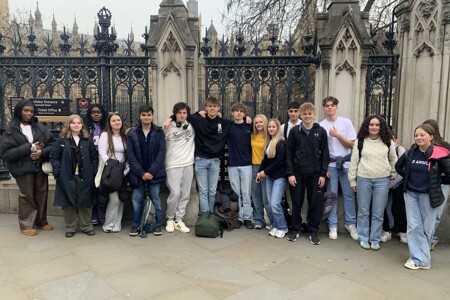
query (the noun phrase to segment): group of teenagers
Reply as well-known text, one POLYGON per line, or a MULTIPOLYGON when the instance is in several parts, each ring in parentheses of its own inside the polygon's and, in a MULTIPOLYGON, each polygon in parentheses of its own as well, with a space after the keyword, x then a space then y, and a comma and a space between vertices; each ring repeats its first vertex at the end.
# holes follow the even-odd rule
MULTIPOLYGON (((136 236, 145 229, 140 227, 145 193, 148 192, 155 209, 154 235, 162 235, 163 214, 160 197, 160 184, 165 181, 170 193, 167 199, 165 231, 191 232, 183 221, 190 197, 193 178, 195 174, 199 197, 199 209, 203 212, 213 212, 222 158, 227 148, 227 168, 230 185, 238 197, 240 206, 237 228, 244 226, 249 229, 268 229, 271 236, 295 242, 301 232, 309 234, 311 244, 320 245, 318 232, 324 209, 324 197, 328 184, 331 191, 337 194, 340 186, 345 214, 345 228, 363 249, 380 250, 380 242, 391 239, 391 231, 398 234, 401 241, 408 244, 410 257, 403 266, 410 269, 429 269, 431 265, 431 251, 437 241, 434 235, 447 202, 450 182, 450 145, 443 140, 436 120, 427 120, 414 130, 414 144, 407 150, 394 137, 386 122, 380 115, 366 116, 357 134, 350 119, 338 116, 338 99, 329 96, 322 103, 325 119, 319 123, 315 123, 316 109, 312 103, 289 103, 287 110, 289 120, 282 126, 278 119, 269 119, 261 113, 252 119, 246 115, 246 107, 241 103, 235 103, 231 108, 231 119, 223 118, 220 112, 220 102, 212 95, 205 100, 204 109, 191 114, 189 106, 183 102, 175 103, 172 114, 160 128, 153 121, 153 108, 143 104, 139 109, 139 125, 127 130, 119 113, 107 113, 101 105, 92 103, 85 118, 75 115, 70 115, 57 140, 53 139, 48 129, 36 120, 34 102, 24 99, 15 106, 12 122, 1 130, 0 157, 5 160, 20 190, 18 215, 21 233, 30 236, 36 235, 38 230, 53 230, 47 219, 48 175, 42 171, 42 163, 50 161, 56 181, 54 205, 62 207, 67 238, 73 237, 78 228, 88 236, 96 235, 93 225, 100 223, 105 233, 121 231, 123 207, 128 197, 127 184, 132 186, 133 220, 129 236, 136 236), (122 163, 124 190, 107 191, 95 179, 100 165, 102 171, 113 160, 122 163), (288 225, 282 205, 284 192, 289 200, 292 219, 288 225), (307 203, 303 204, 306 195, 307 203)), ((329 239, 338 239, 337 203, 328 215, 329 239)))

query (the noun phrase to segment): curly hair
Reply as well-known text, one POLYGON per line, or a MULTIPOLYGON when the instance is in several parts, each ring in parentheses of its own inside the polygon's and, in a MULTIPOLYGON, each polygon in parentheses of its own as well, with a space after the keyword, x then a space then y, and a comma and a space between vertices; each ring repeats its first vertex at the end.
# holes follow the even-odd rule
POLYGON ((361 125, 357 135, 357 138, 363 138, 369 137, 369 125, 371 120, 375 118, 376 119, 380 122, 380 127, 379 136, 385 145, 389 147, 391 144, 391 142, 393 135, 387 124, 387 123, 383 117, 379 115, 371 115, 367 117, 366 117, 361 125))

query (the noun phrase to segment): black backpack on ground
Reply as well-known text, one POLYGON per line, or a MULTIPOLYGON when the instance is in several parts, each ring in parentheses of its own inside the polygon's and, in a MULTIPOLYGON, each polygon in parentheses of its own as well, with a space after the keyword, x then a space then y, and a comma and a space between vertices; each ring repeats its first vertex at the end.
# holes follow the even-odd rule
POLYGON ((221 180, 218 184, 216 195, 216 200, 214 204, 214 213, 222 219, 224 220, 224 227, 230 231, 234 229, 238 221, 239 211, 239 207, 238 196, 231 187, 229 183, 221 180))

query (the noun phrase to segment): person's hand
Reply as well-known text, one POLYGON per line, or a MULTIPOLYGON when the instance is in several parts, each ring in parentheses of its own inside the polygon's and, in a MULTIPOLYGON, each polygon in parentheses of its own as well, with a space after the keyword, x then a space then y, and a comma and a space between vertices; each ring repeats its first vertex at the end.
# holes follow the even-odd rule
POLYGON ((329 134, 330 136, 338 138, 338 137, 340 134, 340 133, 335 127, 334 125, 331 129, 330 127, 329 134))
POLYGON ((170 117, 166 119, 163 124, 163 128, 167 130, 168 128, 169 130, 170 126, 172 120, 170 117))
POLYGON ((42 154, 42 150, 39 149, 35 152, 31 153, 31 155, 30 155, 32 160, 36 160, 40 158, 42 154))
POLYGON ((330 179, 331 177, 331 175, 329 171, 327 171, 326 176, 326 178, 330 179))
POLYGON ((264 171, 261 171, 257 173, 257 177, 260 177, 261 179, 265 178, 266 175, 264 171))
POLYGON ((250 116, 246 116, 246 123, 248 124, 252 124, 252 118, 250 116))
POLYGON ((391 180, 395 180, 395 176, 394 175, 390 175, 389 179, 391 180))
POLYGON ((142 180, 147 181, 151 180, 153 177, 150 173, 146 172, 142 177, 142 180))
POLYGON ((292 175, 288 177, 289 184, 294 187, 295 187, 297 183, 296 179, 294 175, 292 175))
POLYGON ((357 190, 356 186, 353 186, 352 189, 355 194, 357 190))
POLYGON ((198 113, 201 117, 205 118, 207 113, 205 110, 200 110, 202 111, 198 111, 198 113))
POLYGON ((326 181, 324 176, 320 176, 318 182, 319 189, 320 188, 322 188, 325 184, 326 181))

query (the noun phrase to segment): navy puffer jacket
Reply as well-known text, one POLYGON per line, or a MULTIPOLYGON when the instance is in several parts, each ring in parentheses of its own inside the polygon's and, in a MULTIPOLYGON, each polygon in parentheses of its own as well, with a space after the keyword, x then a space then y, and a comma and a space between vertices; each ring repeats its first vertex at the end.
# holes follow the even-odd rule
MULTIPOLYGON (((428 158, 428 182, 430 203, 431 207, 435 208, 443 204, 444 198, 441 188, 441 184, 450 184, 450 150, 443 146, 435 144, 428 148, 425 153, 428 158)), ((417 144, 414 144, 404 155, 400 157, 395 166, 397 173, 404 178, 403 189, 405 193, 407 190, 407 183, 411 174, 410 173, 410 167, 414 152, 418 148, 417 144)))

